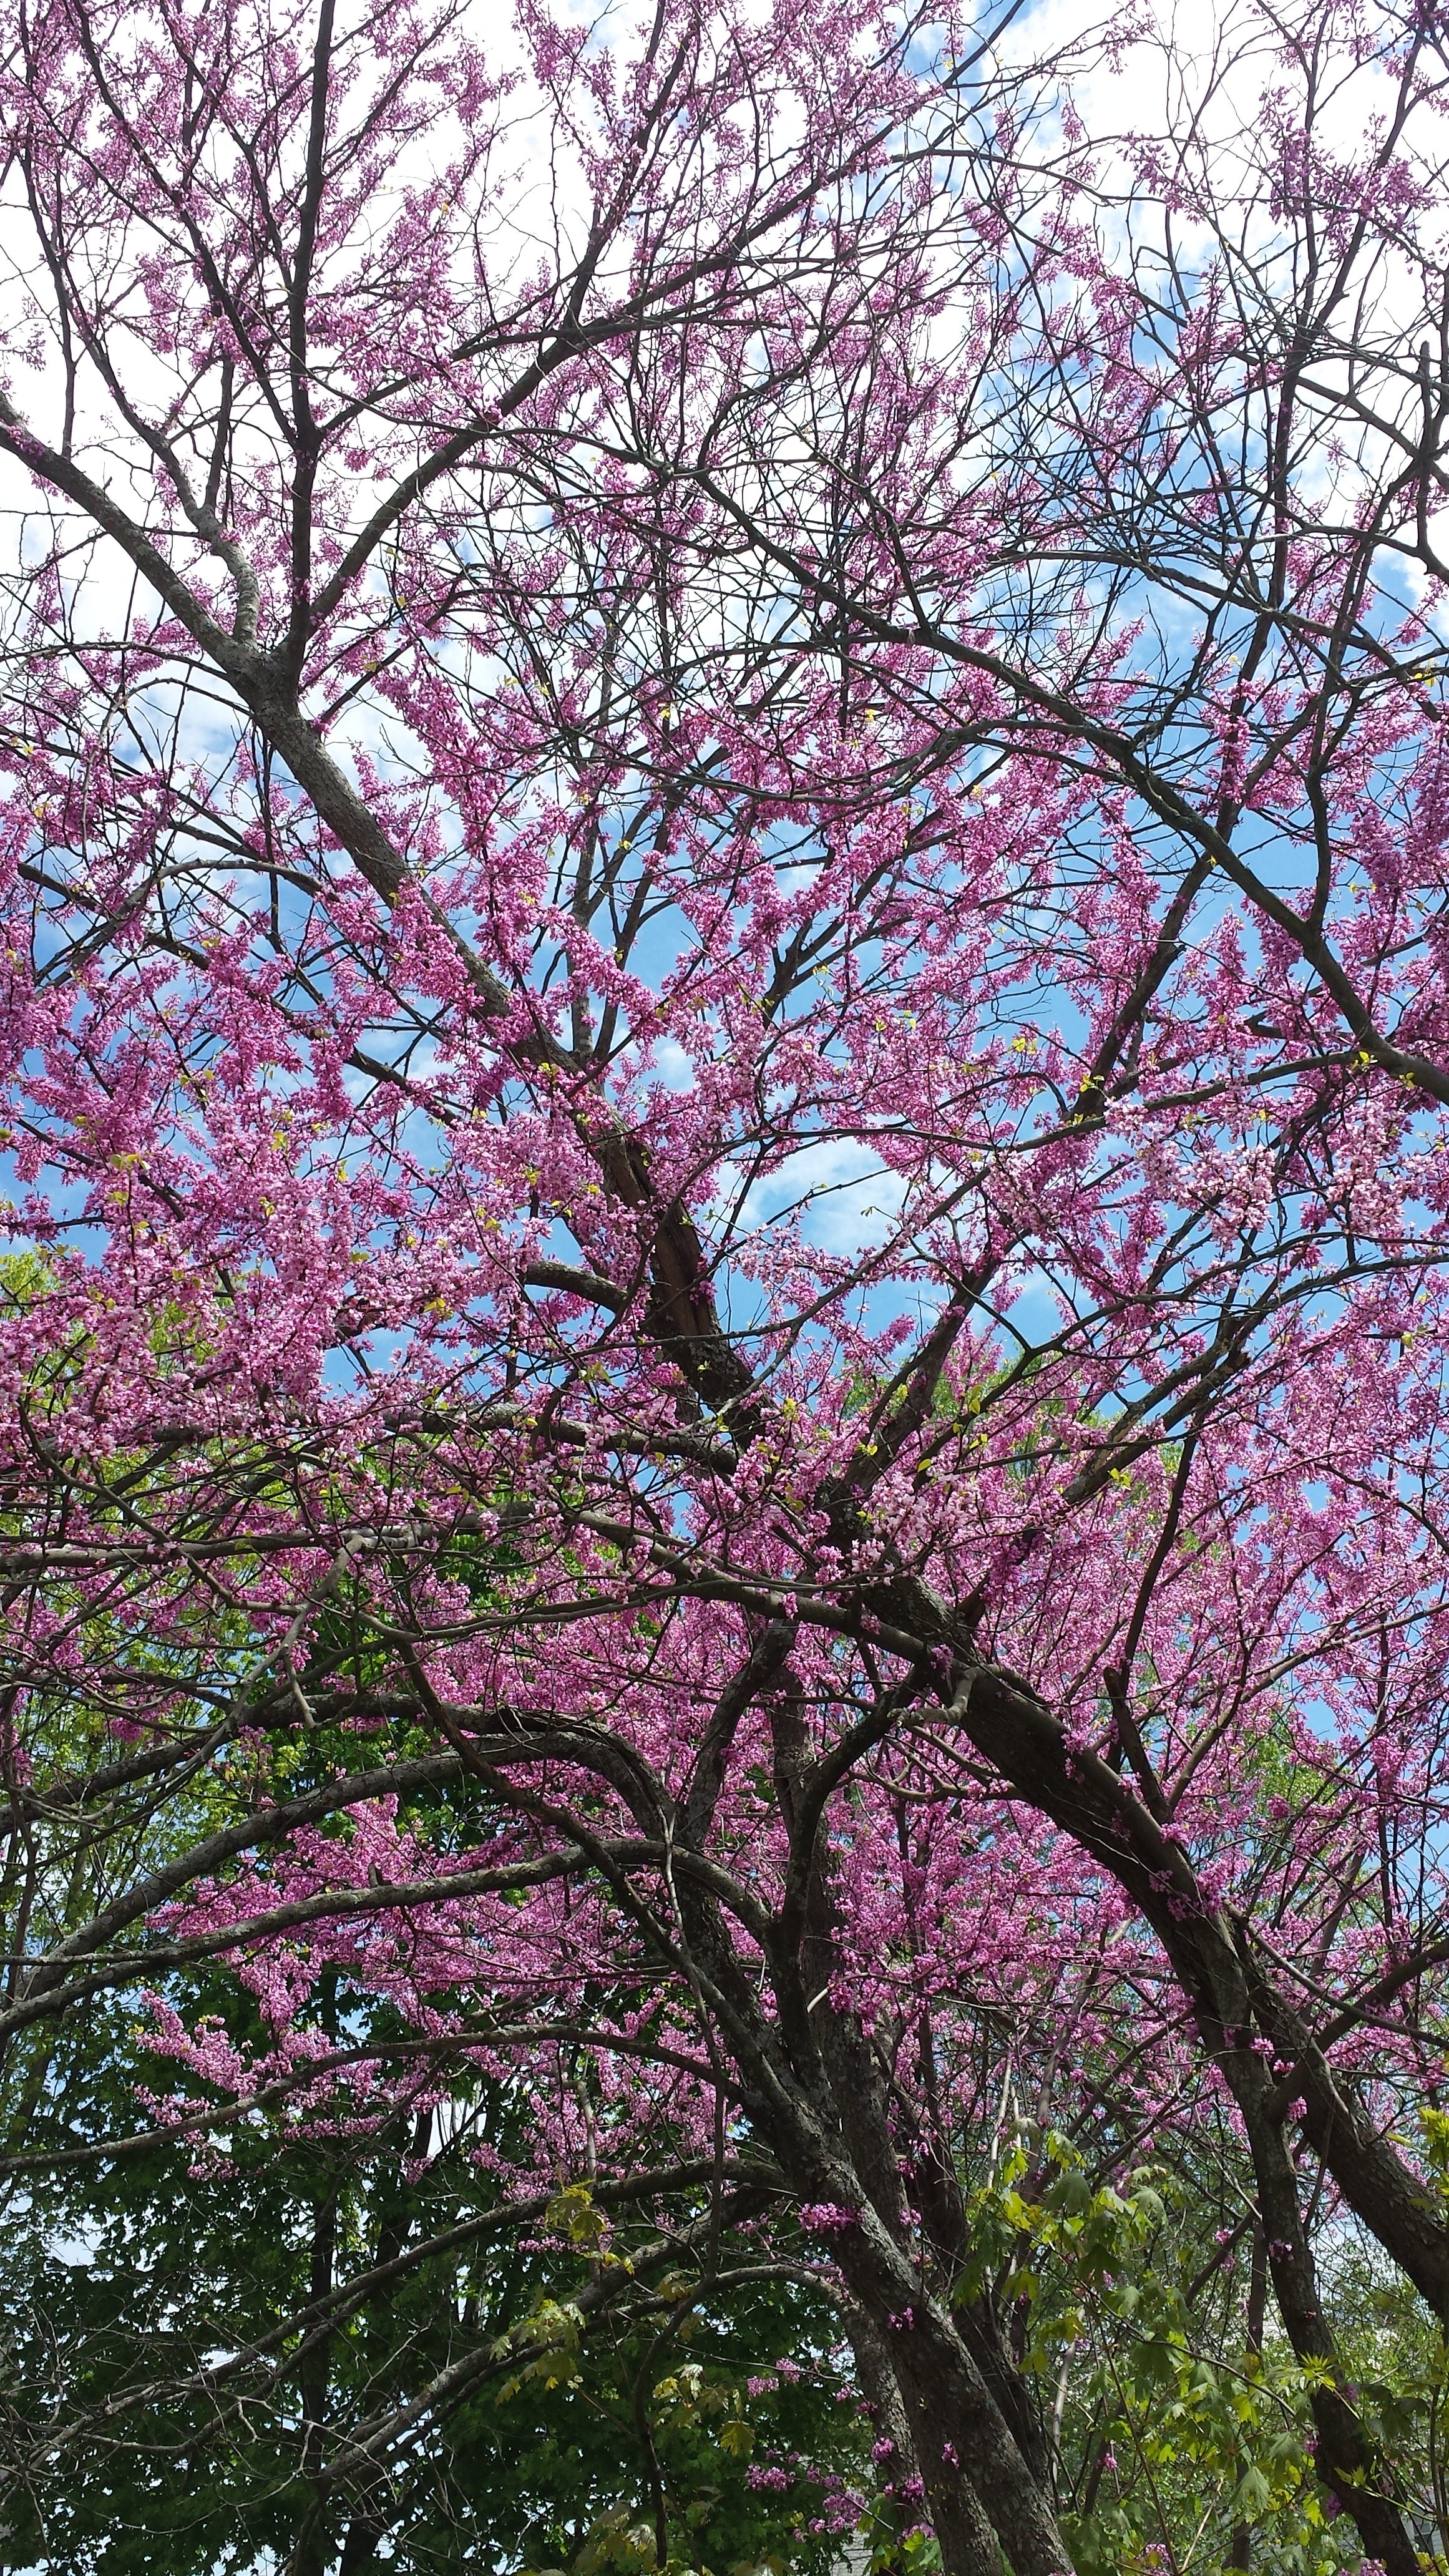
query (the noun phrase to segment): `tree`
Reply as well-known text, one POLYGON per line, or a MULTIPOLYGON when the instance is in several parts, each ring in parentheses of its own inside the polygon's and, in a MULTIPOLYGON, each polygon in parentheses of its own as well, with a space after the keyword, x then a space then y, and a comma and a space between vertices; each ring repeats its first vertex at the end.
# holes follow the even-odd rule
MULTIPOLYGON (((778 2273, 737 2227, 739 2192, 729 2194, 721 2261, 702 2290, 688 2227, 638 2224, 652 2197, 683 2199, 689 2171, 536 2196, 531 2212, 469 2156, 480 2145, 506 2153, 512 2116, 501 2087, 478 2082, 470 2113, 439 2138, 427 2116, 389 2124, 370 2138, 311 2135, 259 2110, 204 2142, 141 2135, 99 2175, 81 2140, 111 2140, 135 2113, 135 2058, 112 2019, 64 2054, 68 2146, 30 2174, 28 2207, 2 2254, 11 2381, 25 2401, 6 2448, 32 2468, 11 2494, 7 2564, 196 2571, 239 2562, 369 2565, 386 2535, 392 2564, 424 2571, 513 2558, 637 2568, 653 2558, 655 2502, 708 2562, 829 2566, 871 2487, 870 2436, 843 2383, 832 2302, 778 2273), (393 2417, 430 2417, 439 2381, 455 2386, 442 2437, 420 2449, 401 2440, 382 2480, 370 2438, 393 2417), (64 2426, 59 2475, 44 2456, 56 2425, 64 2426), (781 2459, 798 2465, 779 2485, 756 2481, 781 2459)), ((237 1998, 223 1980, 214 1998, 238 2026, 237 1998)), ((707 2228, 707 2169, 694 2200, 707 2228)))
MULTIPOLYGON (((1270 2478, 1197 2437, 1223 2392, 1280 2384, 1302 2549, 1414 2571, 1444 2526, 1433 2335, 1449 2311, 1442 2143, 1446 900, 1440 535, 1449 380, 1438 13, 1336 0, 1231 7, 1202 57, 1127 24, 1038 56, 1031 26, 786 0, 750 13, 663 1, 639 31, 520 12, 516 60, 458 8, 55 3, 8 17, 4 107, 14 256, 0 440, 11 469, 4 965, 13 1242, 3 1333, 12 2174, 55 2155, 66 2032, 122 1999, 179 2073, 148 2118, 183 2135, 281 2103, 304 2141, 436 2139, 493 2085, 510 2107, 507 2147, 469 2139, 520 2239, 575 2186, 600 2210, 640 2174, 687 2258, 673 2304, 723 2315, 741 2228, 775 2297, 831 2298, 874 2417, 894 2536, 958 2576, 1087 2568, 1129 2488, 1170 2553, 1219 2513, 1234 2564, 1269 2546, 1270 2478), (1190 2249, 1198 2302, 1139 2334, 1106 2254, 1080 2276, 1118 2397, 1072 2341, 1081 2234, 1147 2263, 1190 2249), (1185 2427, 1170 2477, 1107 2462, 1141 2416, 1117 2348, 1159 2354, 1185 2427), (1159 124, 1114 143, 1099 102, 1127 54, 1159 124), (1419 2376, 1365 2386, 1378 2300, 1419 2376), (256 2028, 207 2019, 221 1974, 256 2028)), ((417 2426, 451 2422, 498 2337, 336 2437, 308 2389, 308 2303, 280 2323, 304 2409, 293 2567, 367 2564, 417 2426)), ((19 2481, 62 2475, 94 2433, 83 2404, 16 2438, 19 2481)), ((655 2558, 689 2550, 657 2459, 639 2508, 655 2558)))

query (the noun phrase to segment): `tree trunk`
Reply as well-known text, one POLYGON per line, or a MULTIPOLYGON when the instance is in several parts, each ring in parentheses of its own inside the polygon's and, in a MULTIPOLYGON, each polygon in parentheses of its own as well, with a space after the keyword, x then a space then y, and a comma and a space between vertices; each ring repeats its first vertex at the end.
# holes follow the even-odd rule
MULTIPOLYGON (((1255 2221, 1252 2234, 1250 2279, 1245 2324, 1245 2347, 1250 2360, 1261 2356, 1265 2317, 1267 2282, 1267 2256, 1264 2230, 1260 2221, 1255 2221)), ((1251 2571, 1253 2534, 1250 2525, 1240 2524, 1234 2527, 1227 2566, 1230 2571, 1242 2571, 1245 2576, 1251 2571)))
MULTIPOLYGON (((304 2513, 288 2569, 288 2576, 322 2576, 328 2555, 325 2496, 320 2474, 323 2462, 324 2432, 330 2374, 330 2337, 322 2335, 304 2359, 300 2375, 303 2416, 300 2468, 302 2476, 314 2480, 314 2498, 304 2513)), ((313 2304, 326 2300, 333 2287, 337 2211, 335 2199, 329 2194, 317 2200, 314 2211, 308 2297, 313 2304)))
MULTIPOLYGON (((892 2456, 880 2464, 900 2537, 919 2520, 921 2508, 913 2490, 924 2485, 916 2437, 886 2344, 865 2312, 852 2303, 845 2311, 860 2380, 877 2433, 877 2444, 889 2443, 892 2456)), ((979 2571, 979 2576, 1001 2576, 1002 2558, 989 2522, 967 2477, 958 2478, 956 2498, 937 2514, 936 2528, 944 2566, 979 2571)))
MULTIPOLYGON (((1002 2555, 1011 2576, 1070 2576, 1072 2562, 1051 2507, 948 2311, 924 2288, 909 2253, 889 2236, 869 2205, 835 2237, 835 2257, 856 2306, 863 2312, 899 2392, 927 2513, 936 2532, 946 2576, 999 2576, 1002 2555)), ((799 2178, 803 2196, 831 2197, 820 2185, 832 2181, 837 2206, 850 2189, 846 2174, 817 2172, 799 2178)), ((787 2171, 783 2142, 775 2142, 787 2171)))

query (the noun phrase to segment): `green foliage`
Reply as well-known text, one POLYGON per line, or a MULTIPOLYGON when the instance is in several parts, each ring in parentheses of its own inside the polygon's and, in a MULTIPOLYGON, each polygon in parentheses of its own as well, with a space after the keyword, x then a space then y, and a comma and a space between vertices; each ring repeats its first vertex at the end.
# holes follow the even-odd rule
MULTIPOLYGON (((1246 2528, 1253 2536, 1254 2565, 1280 2576, 1327 2576, 1360 2557, 1350 2529, 1335 2526, 1313 2473, 1309 2408, 1312 2378, 1275 2334, 1252 2350, 1222 2299, 1234 2267, 1217 2267, 1188 2178, 1160 2164, 1143 2165, 1116 2184, 1094 2182, 1069 2140, 1050 2132, 1019 2139, 971 2199, 969 2252, 955 2291, 961 2306, 989 2297, 1014 2317, 1016 2351, 1024 2370, 1051 2392, 1068 2492, 1064 2522, 1081 2576, 1118 2576, 1173 2565, 1220 2570, 1231 2563, 1236 2535, 1246 2528)), ((1388 2448, 1407 2426, 1412 2403, 1384 2386, 1366 2410, 1388 2448)))
MULTIPOLYGON (((808 2528, 822 2501, 816 2468, 869 2481, 860 2417, 838 2403, 829 2305, 767 2275, 715 2293, 696 2266, 660 2270, 656 2215, 610 2213, 579 2183, 560 2191, 530 2231, 480 2229, 461 2245, 437 2242, 489 2214, 492 2163, 517 2145, 518 2112, 505 2087, 478 2080, 455 2152, 404 2115, 371 2136, 305 2136, 282 2116, 250 2119, 98 2164, 61 2165, 12 2185, 0 2256, 7 2457, 27 2462, 4 2499, 0 2566, 66 2576, 210 2576, 217 2567, 333 2566, 349 2531, 374 2521, 401 2576, 453 2576, 478 2565, 595 2571, 636 2566, 655 2545, 650 2453, 663 2482, 671 2562, 725 2576, 735 2568, 825 2576, 839 2543, 808 2528), (462 2379, 456 2401, 422 2417, 418 2437, 384 2447, 382 2473, 355 2464, 319 2493, 303 2419, 320 2416, 325 2459, 336 2463, 368 2424, 405 2409, 449 2371, 462 2379), (306 2317, 321 2280, 340 2290, 398 2256, 417 2259, 349 2304, 320 2340, 306 2317), (799 2461, 783 2488, 749 2483, 758 2457, 799 2461), (778 2356, 802 2363, 800 2378, 748 2386, 778 2356), (241 2370, 214 2367, 255 2345, 258 2357, 241 2370), (47 2458, 47 2433, 72 2432, 47 2458)), ((168 2090, 171 2070, 147 2054, 130 1998, 71 2020, 30 2069, 42 2096, 24 2120, 30 2145, 121 2135, 142 2120, 136 2085, 168 2090)), ((263 2038, 248 1998, 220 1975, 196 1981, 191 1997, 239 2044, 263 2038)))

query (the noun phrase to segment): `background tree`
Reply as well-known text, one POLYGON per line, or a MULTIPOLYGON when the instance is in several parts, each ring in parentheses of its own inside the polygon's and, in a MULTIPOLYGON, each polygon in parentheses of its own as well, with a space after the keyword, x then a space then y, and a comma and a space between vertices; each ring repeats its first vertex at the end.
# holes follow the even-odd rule
MULTIPOLYGON (((292 2410, 265 2423, 293 2567, 357 2566, 419 2525, 414 2461, 427 2444, 443 2565, 467 2528, 452 2451, 469 2389, 577 2346, 582 2391, 633 2390, 635 2498, 611 2497, 582 2552, 687 2557, 701 2395, 654 2346, 678 2309, 731 2356, 838 2315, 873 2422, 886 2551, 934 2551, 953 2576, 1054 2576, 1146 2550, 1408 2571, 1444 2545, 1438 2335, 1449 2300, 1442 2162, 1445 823, 1439 532, 1449 391, 1439 17, 1424 6, 1231 10, 1200 57, 1125 24, 1040 58, 1021 26, 801 4, 718 13, 666 0, 639 31, 520 13, 516 57, 458 10, 63 5, 10 15, 3 100, 13 253, 0 445, 10 464, 4 1036, 15 1249, 3 1322, 11 2173, 33 2212, 113 2244, 113 2199, 64 2217, 40 2176, 135 2171, 219 2124, 248 2195, 312 2211, 273 2282, 239 2220, 233 2310, 200 2347, 150 2308, 131 2466, 109 2466, 116 2358, 11 2429, 20 2510, 236 2439, 210 2393, 266 2307, 292 2410), (402 2293, 333 2319, 345 2278, 457 2279, 425 2230, 488 2221, 498 2305, 411 2338, 402 2293), (93 2105, 138 2081, 155 2137, 102 2154, 93 2105), (254 2109, 291 2140, 276 2158, 236 2144, 254 2109), (1134 140, 1112 141, 1112 79, 1131 68, 1134 140), (61 2077, 94 2066, 80 2135, 61 2077)), ((721 2485, 748 2545, 819 2541, 774 2458, 721 2485)), ((819 2503, 849 2459, 805 2412, 819 2503)), ((279 2543, 237 2511, 233 2555, 279 2543)))

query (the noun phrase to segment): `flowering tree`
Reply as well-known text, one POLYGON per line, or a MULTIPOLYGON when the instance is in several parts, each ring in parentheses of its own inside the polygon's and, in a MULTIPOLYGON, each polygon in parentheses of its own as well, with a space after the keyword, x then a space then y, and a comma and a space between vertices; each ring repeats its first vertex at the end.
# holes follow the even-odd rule
MULTIPOLYGON (((639 29, 520 14, 515 48, 453 6, 43 1, 6 21, 8 201, 4 1024, 13 1252, 5 1272, 3 1472, 12 2168, 31 2177, 55 2155, 55 2050, 118 1995, 171 2067, 144 2118, 186 2140, 287 2104, 295 2133, 471 2157, 515 2231, 586 2261, 566 2337, 621 2300, 663 2334, 748 2271, 834 2300, 897 2504, 955 2576, 1086 2567, 1121 2468, 1105 2416, 1069 2463, 1078 2328, 1032 2344, 1044 2270, 1114 2211, 1092 2282, 1106 2312, 1152 2154, 1222 2206, 1196 2300, 1219 2299, 1249 2413, 1275 2334, 1311 2431, 1294 2473, 1307 2550, 1410 2572, 1439 2524, 1437 2394, 1413 2443, 1389 2437, 1351 2349, 1342 2249, 1449 2321, 1443 2138, 1445 1111, 1449 1096, 1440 535, 1449 393, 1441 23, 1428 5, 1243 5, 1200 60, 1125 22, 1045 58, 1021 27, 802 0, 735 12, 665 0, 639 29), (674 2213, 630 2271, 609 2234, 629 2195, 674 2213), (1133 140, 1105 132, 1127 70, 1137 102, 1133 140)), ((489 2330, 335 2441, 302 2334, 303 2567, 366 2565, 399 2446, 540 2343, 489 2330)), ((683 2551, 646 2410, 638 2416, 647 2557, 683 2551)), ((1223 2547, 1246 2566, 1266 2493, 1227 2481, 1223 2547)), ((308 2314, 335 2322, 338 2246, 319 2217, 308 2314)))

